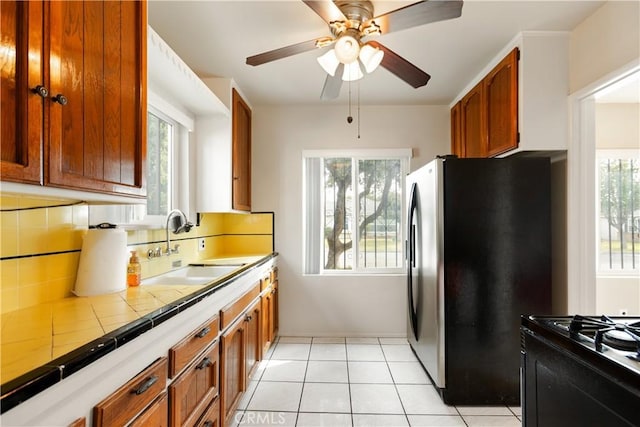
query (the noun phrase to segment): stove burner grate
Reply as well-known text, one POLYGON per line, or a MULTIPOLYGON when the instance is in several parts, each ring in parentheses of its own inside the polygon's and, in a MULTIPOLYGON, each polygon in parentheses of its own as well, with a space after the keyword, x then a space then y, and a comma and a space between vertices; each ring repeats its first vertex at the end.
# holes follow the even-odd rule
POLYGON ((577 315, 573 317, 568 329, 572 338, 576 338, 580 333, 589 332, 594 334, 594 339, 596 350, 602 352, 602 343, 616 349, 636 353, 626 356, 633 360, 640 361, 640 322, 632 323, 628 324, 624 323, 617 323, 610 318, 604 315, 599 318, 588 317, 577 315))

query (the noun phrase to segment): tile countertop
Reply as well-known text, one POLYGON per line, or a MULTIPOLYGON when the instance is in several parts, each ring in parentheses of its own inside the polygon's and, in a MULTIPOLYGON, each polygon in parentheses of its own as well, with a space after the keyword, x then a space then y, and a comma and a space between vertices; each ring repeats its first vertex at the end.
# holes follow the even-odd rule
POLYGON ((218 258, 198 261, 198 265, 246 264, 235 273, 204 285, 147 285, 129 288, 122 292, 90 297, 69 297, 55 302, 47 303, 3 314, 1 320, 1 339, 0 380, 2 391, 2 412, 8 409, 5 399, 19 389, 40 384, 38 388, 43 389, 66 377, 118 347, 198 302, 205 297, 232 282, 237 275, 263 263, 274 257, 276 253, 268 255, 218 258))

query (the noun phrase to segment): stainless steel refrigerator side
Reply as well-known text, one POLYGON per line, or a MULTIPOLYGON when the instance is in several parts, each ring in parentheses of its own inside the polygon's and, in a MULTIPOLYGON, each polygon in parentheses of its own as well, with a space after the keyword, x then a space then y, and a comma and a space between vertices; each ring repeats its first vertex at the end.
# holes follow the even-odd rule
POLYGON ((435 160, 411 174, 407 180, 407 187, 411 188, 415 182, 416 188, 414 195, 415 212, 412 216, 413 221, 408 226, 408 233, 413 233, 414 252, 415 266, 408 266, 408 287, 412 278, 413 292, 416 314, 417 332, 414 336, 409 319, 408 336, 410 344, 436 386, 440 388, 445 388, 444 323, 443 255, 442 216, 442 160, 435 160))

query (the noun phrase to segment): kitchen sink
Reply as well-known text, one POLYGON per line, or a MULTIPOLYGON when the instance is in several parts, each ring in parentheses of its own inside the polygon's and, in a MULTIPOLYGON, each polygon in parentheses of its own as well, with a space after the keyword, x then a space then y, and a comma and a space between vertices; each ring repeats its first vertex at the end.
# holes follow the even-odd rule
POLYGON ((242 266, 236 265, 217 265, 215 266, 189 266, 170 271, 166 273, 143 280, 141 285, 203 285, 213 281, 219 278, 227 275, 239 269, 242 266))

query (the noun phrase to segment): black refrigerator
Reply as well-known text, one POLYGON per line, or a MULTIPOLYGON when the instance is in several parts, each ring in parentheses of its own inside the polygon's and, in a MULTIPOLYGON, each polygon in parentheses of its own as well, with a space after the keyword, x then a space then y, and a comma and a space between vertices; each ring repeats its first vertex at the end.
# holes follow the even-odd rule
POLYGON ((551 314, 551 259, 550 158, 461 159, 448 157, 433 161, 409 175, 407 180, 408 198, 407 262, 408 326, 407 336, 410 344, 445 403, 463 405, 520 404, 520 315, 525 314, 551 314))

